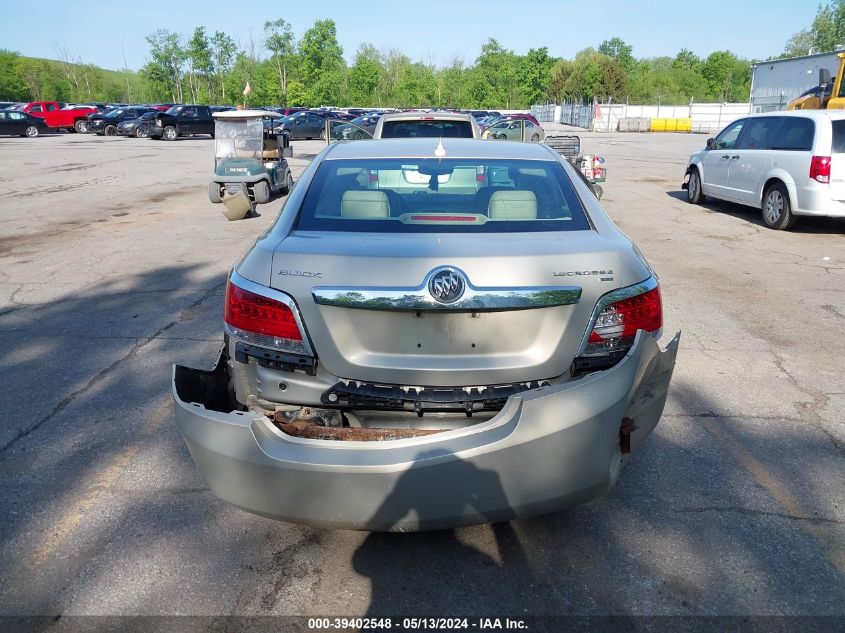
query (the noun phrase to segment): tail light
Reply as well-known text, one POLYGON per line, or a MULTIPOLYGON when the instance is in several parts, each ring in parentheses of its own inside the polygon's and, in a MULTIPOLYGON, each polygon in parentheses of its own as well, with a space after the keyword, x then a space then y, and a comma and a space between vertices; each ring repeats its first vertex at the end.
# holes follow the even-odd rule
POLYGON ((831 156, 811 156, 810 173, 810 178, 821 183, 830 183, 831 161, 831 156))
POLYGON ((642 330, 656 335, 662 328, 662 306, 659 285, 653 279, 646 283, 614 291, 600 300, 599 311, 592 323, 591 331, 582 345, 581 351, 575 361, 575 370, 598 369, 615 364, 630 348, 638 331, 642 330))
MULTIPOLYGON (((268 349, 305 354, 309 353, 295 310, 293 300, 276 291, 265 289, 268 293, 279 295, 278 299, 251 291, 235 283, 230 279, 227 284, 225 301, 224 316, 227 332, 236 340, 246 344, 268 349)), ((242 285, 253 285, 251 281, 242 285)))

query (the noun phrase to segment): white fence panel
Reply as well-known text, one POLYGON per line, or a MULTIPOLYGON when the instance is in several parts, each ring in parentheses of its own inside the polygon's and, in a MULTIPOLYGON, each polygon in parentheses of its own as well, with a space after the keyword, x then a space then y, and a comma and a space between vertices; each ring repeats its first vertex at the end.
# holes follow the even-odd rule
POLYGON ((750 103, 698 103, 691 105, 692 131, 700 133, 716 133, 732 122, 750 113, 750 103))

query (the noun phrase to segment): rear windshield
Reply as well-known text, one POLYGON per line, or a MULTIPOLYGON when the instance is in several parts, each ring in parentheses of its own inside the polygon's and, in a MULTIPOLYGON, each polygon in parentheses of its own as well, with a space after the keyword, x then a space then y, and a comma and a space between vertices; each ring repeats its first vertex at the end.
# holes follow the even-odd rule
POLYGON ((381 138, 400 138, 423 137, 436 138, 440 137, 459 138, 474 138, 471 123, 467 121, 417 120, 402 121, 397 119, 396 121, 384 121, 382 130, 381 138))
POLYGON ((590 228, 582 204, 562 166, 554 161, 535 161, 476 159, 371 159, 367 160, 326 160, 319 167, 307 192, 299 215, 297 228, 301 230, 404 233, 486 233, 586 230, 590 228))
POLYGON ((845 120, 834 120, 832 123, 833 138, 832 139, 832 153, 845 153, 845 120))

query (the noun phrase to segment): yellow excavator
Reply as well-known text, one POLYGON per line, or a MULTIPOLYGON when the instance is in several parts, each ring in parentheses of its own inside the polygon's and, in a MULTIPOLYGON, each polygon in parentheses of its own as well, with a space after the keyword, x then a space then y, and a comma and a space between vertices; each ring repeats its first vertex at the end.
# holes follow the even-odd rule
POLYGON ((827 69, 819 69, 819 85, 803 93, 787 105, 787 110, 817 109, 845 109, 845 84, 843 78, 845 67, 845 53, 839 53, 839 69, 832 81, 830 73, 827 69))

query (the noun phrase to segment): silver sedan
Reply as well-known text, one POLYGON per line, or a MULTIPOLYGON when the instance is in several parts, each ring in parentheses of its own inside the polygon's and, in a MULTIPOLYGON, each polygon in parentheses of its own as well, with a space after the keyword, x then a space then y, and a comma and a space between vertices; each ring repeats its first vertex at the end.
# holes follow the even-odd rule
POLYGON ((546 135, 543 128, 527 119, 517 119, 513 120, 505 120, 495 123, 484 130, 482 137, 484 138, 515 141, 536 142, 544 140, 546 135))
POLYGON ((175 366, 172 385, 178 424, 199 470, 217 496, 252 513, 310 525, 371 530, 419 530, 498 521, 556 511, 604 494, 660 420, 675 362, 678 336, 662 351, 657 343, 663 324, 659 280, 637 248, 613 225, 586 184, 563 158, 543 144, 427 138, 334 143, 318 155, 293 189, 272 229, 262 235, 229 275, 223 319, 225 344, 213 371, 175 366))

